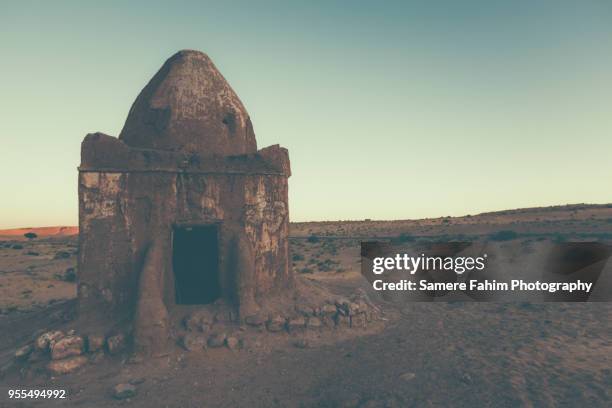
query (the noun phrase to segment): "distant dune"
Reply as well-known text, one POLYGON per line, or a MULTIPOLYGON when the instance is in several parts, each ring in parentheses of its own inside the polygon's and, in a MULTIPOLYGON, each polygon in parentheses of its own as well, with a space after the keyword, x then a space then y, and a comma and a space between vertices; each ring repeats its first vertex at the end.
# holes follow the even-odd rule
POLYGON ((30 232, 36 233, 38 237, 56 237, 76 235, 78 234, 78 226, 53 226, 51 227, 29 227, 12 229, 0 230, 0 237, 13 238, 23 238, 24 234, 30 232))

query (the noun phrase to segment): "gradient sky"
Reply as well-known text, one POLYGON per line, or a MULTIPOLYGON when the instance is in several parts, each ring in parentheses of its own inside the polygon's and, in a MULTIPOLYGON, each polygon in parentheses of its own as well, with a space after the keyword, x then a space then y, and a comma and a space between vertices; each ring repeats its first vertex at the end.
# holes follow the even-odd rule
POLYGON ((117 136, 136 95, 170 55, 184 47, 208 52, 243 101, 252 118, 260 148, 277 142, 290 149, 293 173, 289 183, 291 220, 398 219, 471 214, 489 210, 583 202, 595 203, 612 202, 612 1, 461 0, 409 2, 312 1, 304 2, 162 2, 58 2, 0 1, 0 228, 77 223, 77 170, 82 138, 95 130, 117 136))

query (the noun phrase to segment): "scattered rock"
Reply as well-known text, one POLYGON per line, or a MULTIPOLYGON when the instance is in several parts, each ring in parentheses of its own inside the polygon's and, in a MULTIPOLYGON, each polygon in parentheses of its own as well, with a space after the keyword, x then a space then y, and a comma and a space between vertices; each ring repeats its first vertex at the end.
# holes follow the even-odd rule
POLYGON ((354 315, 350 317, 350 324, 352 328, 365 328, 367 324, 366 314, 364 313, 359 313, 361 314, 354 315))
POLYGON ((122 334, 117 334, 106 339, 106 343, 107 349, 110 354, 116 354, 124 350, 126 346, 125 336, 122 334))
POLYGON ((100 335, 89 335, 87 337, 88 351, 91 352, 95 352, 102 349, 104 345, 104 337, 100 335))
POLYGON ((257 314, 255 315, 247 316, 245 319, 246 324, 257 327, 261 326, 266 322, 266 318, 262 315, 261 314, 257 314))
POLYGON ((416 374, 411 372, 407 372, 400 375, 400 379, 404 381, 411 381, 416 378, 416 374))
POLYGON ((238 349, 239 347, 239 339, 235 337, 228 337, 226 340, 226 344, 229 349, 234 350, 238 349))
POLYGON ((55 330, 57 331, 49 331, 42 334, 36 339, 35 344, 35 348, 39 350, 45 351, 49 349, 51 344, 52 343, 64 337, 64 332, 55 330))
POLYGON ((470 384, 474 381, 469 373, 463 373, 460 378, 462 382, 463 382, 466 384, 470 384))
POLYGON ((358 303, 350 302, 348 303, 347 303, 345 307, 347 311, 349 316, 352 316, 358 314, 360 311, 360 307, 358 303))
POLYGON ((199 310, 193 312, 184 319, 184 324, 186 329, 190 331, 197 331, 204 332, 209 330, 213 323, 213 317, 209 311, 205 310, 199 310))
POLYGON ((297 331, 302 329, 304 328, 306 324, 306 320, 302 317, 297 317, 290 319, 287 323, 287 329, 291 332, 297 331))
POLYGON ((33 351, 34 350, 33 345, 29 344, 24 346, 23 346, 16 350, 15 354, 15 358, 18 360, 24 360, 28 358, 33 351))
POLYGON ((146 378, 142 377, 138 377, 129 380, 128 383, 134 385, 138 385, 144 383, 146 380, 146 378))
POLYGON ((116 385, 113 389, 113 397, 120 400, 130 398, 136 396, 136 387, 129 383, 122 383, 116 385))
POLYGON ((308 329, 312 329, 314 330, 319 329, 322 327, 322 323, 320 319, 316 317, 309 317, 307 323, 307 327, 308 329))
POLYGON ((83 356, 77 356, 59 360, 54 360, 50 362, 47 366, 49 372, 54 375, 58 375, 67 374, 75 371, 87 363, 88 361, 87 357, 83 356))
POLYGON ((226 337, 225 333, 217 333, 210 336, 207 343, 209 347, 214 347, 212 348, 220 347, 224 346, 226 338, 226 337))
POLYGON ((328 316, 333 317, 337 313, 337 309, 335 305, 327 304, 325 304, 321 309, 321 315, 324 316, 328 316))
POLYGON ((185 350, 190 351, 194 351, 203 350, 205 347, 207 342, 205 337, 201 335, 197 335, 192 333, 189 333, 182 337, 182 345, 185 350))
POLYGON ((286 319, 279 315, 276 315, 271 318, 267 323, 267 330, 271 332, 279 332, 284 330, 285 326, 286 319))
POLYGON ((73 356, 77 356, 82 354, 84 349, 84 341, 82 336, 66 336, 55 342, 51 346, 51 358, 54 360, 58 360, 63 359, 67 357, 73 356))
POLYGON ((231 310, 226 310, 218 312, 214 317, 215 322, 224 324, 229 323, 235 322, 237 319, 237 315, 231 310))

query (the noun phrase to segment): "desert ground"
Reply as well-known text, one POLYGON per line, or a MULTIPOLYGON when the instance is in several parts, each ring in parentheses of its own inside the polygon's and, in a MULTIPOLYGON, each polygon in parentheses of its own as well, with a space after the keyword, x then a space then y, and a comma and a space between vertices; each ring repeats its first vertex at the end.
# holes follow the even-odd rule
MULTIPOLYGON (((612 406, 612 305, 608 303, 476 303, 454 302, 418 303, 398 302, 378 296, 360 273, 360 241, 372 239, 400 240, 404 242, 457 241, 492 243, 516 258, 539 242, 590 241, 612 244, 612 205, 573 205, 416 220, 382 221, 377 220, 291 223, 291 249, 293 265, 299 280, 333 288, 336 292, 349 294, 361 288, 381 308, 381 321, 358 331, 339 330, 333 335, 294 335, 289 333, 269 338, 237 328, 245 345, 237 350, 222 348, 193 354, 179 348, 167 356, 145 359, 131 359, 128 353, 108 355, 72 374, 57 377, 15 361, 15 351, 40 333, 41 329, 71 330, 76 292, 78 241, 75 227, 0 231, 0 407, 54 406, 215 407, 506 407, 523 406, 542 407, 612 406), (8 400, 8 389, 67 389, 67 400, 8 400), (113 397, 113 387, 119 383, 133 383, 137 389, 136 396, 119 400, 113 397), (37 238, 24 238, 26 232, 36 232, 37 238)), ((606 263, 605 270, 610 277, 612 262, 606 263)))

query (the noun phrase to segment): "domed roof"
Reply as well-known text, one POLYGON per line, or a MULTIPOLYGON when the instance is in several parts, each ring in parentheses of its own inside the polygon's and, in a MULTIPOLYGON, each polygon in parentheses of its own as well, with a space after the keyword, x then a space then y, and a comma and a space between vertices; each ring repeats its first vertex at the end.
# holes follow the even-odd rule
POLYGON ((241 101, 207 55, 199 51, 183 50, 170 57, 140 93, 131 108, 119 138, 129 146, 193 153, 204 156, 217 155, 225 156, 253 153, 257 151, 255 135, 249 116, 241 101))

